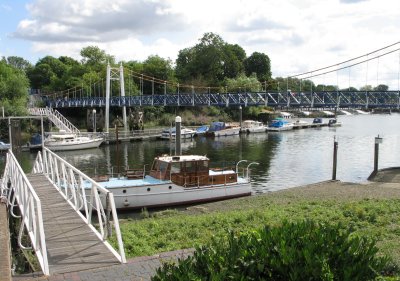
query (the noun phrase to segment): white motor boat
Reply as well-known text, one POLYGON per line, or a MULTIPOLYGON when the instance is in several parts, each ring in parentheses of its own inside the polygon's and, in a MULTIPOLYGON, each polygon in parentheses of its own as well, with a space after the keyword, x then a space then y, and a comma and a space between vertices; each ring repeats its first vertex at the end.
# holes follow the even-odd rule
POLYGON ((212 122, 209 129, 208 130, 205 134, 207 136, 213 136, 217 137, 226 136, 239 135, 241 130, 240 126, 231 125, 224 122, 212 122))
MULTIPOLYGON (((162 139, 173 139, 173 141, 176 137, 176 128, 174 128, 164 129, 160 137, 162 139)), ((183 127, 181 129, 181 139, 189 139, 193 138, 197 131, 183 127)))
POLYGON ((5 150, 6 150, 10 149, 10 145, 9 143, 5 143, 2 141, 0 141, 0 151, 5 150))
POLYGON ((330 119, 328 122, 328 126, 331 127, 337 127, 342 126, 342 122, 338 121, 335 117, 335 119, 330 119))
POLYGON ((246 132, 247 133, 256 133, 263 132, 265 133, 267 129, 267 125, 266 127, 262 122, 258 121, 250 120, 245 120, 242 125, 242 131, 246 132))
MULTIPOLYGON (((209 166, 209 159, 205 156, 193 155, 171 156, 165 155, 155 158, 148 175, 144 170, 127 170, 125 175, 117 178, 98 177, 98 183, 105 188, 112 191, 117 209, 136 209, 146 207, 158 207, 221 200, 250 195, 251 193, 251 187, 248 170, 248 166, 239 173, 245 175, 240 177, 238 170, 238 163, 235 168, 221 169, 211 169, 209 166)), ((89 193, 91 183, 88 181, 83 184, 89 193)))
POLYGON ((273 120, 272 121, 269 125, 268 124, 267 131, 283 131, 292 130, 294 126, 294 124, 282 118, 278 118, 273 120))
POLYGON ((45 141, 44 145, 48 148, 53 151, 59 151, 76 150, 83 149, 96 148, 100 146, 104 139, 101 137, 96 137, 80 136, 73 134, 51 134, 45 141))

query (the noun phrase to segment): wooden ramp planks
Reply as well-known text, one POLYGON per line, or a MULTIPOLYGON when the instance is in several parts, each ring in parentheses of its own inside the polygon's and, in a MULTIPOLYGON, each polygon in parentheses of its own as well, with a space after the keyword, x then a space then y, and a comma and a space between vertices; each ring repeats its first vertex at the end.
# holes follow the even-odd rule
POLYGON ((85 270, 93 268, 109 266, 119 264, 118 260, 102 242, 62 196, 45 176, 41 174, 31 174, 27 176, 41 201, 45 236, 49 264, 50 274, 71 272, 85 270))

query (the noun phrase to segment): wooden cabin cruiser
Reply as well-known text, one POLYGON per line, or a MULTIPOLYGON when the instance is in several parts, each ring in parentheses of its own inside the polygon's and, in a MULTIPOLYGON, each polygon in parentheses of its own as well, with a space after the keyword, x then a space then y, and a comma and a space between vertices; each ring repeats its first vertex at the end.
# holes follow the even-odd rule
POLYGON ((267 129, 267 125, 266 127, 262 122, 258 121, 250 120, 245 120, 243 123, 242 127, 242 131, 248 133, 254 133, 263 132, 265 133, 267 129))
MULTIPOLYGON (((128 170, 124 176, 116 178, 108 178, 98 183, 113 192, 115 202, 117 209, 136 209, 146 207, 158 207, 221 200, 250 195, 251 193, 251 186, 249 177, 248 168, 243 170, 243 176, 239 176, 237 169, 238 165, 233 169, 211 169, 209 166, 209 159, 205 156, 193 155, 171 156, 166 155, 155 158, 148 175, 142 170, 128 170)), ((85 188, 90 189, 90 182, 85 182, 85 188)))
POLYGON ((93 148, 98 148, 103 141, 103 137, 97 137, 81 136, 74 134, 52 134, 45 140, 44 145, 48 148, 53 151, 62 151, 75 150, 93 148))

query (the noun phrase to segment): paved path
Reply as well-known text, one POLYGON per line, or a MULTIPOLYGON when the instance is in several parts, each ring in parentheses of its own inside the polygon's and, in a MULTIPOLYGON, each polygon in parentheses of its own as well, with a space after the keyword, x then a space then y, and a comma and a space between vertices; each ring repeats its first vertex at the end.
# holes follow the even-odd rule
POLYGON ((10 252, 10 242, 8 222, 8 214, 6 204, 1 201, 0 202, 0 258, 0 281, 7 281, 11 280, 10 252))
POLYGON ((70 273, 58 274, 46 277, 39 274, 29 274, 13 277, 13 281, 89 281, 146 281, 151 280, 151 278, 155 273, 157 268, 161 266, 163 262, 175 261, 179 258, 184 258, 193 253, 193 249, 181 250, 159 254, 152 256, 140 257, 129 260, 126 264, 121 264, 113 266, 70 273))

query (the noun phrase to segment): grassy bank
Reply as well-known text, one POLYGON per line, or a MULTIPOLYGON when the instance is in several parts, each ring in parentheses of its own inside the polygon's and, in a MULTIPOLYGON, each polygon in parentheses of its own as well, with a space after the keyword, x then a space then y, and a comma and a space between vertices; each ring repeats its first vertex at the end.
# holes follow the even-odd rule
POLYGON ((266 224, 271 225, 280 224, 283 220, 298 221, 306 218, 325 223, 340 222, 354 230, 356 234, 375 238, 381 254, 385 254, 392 258, 395 263, 400 265, 400 189, 395 186, 388 186, 384 184, 361 185, 336 182, 329 182, 267 194, 262 196, 255 196, 192 207, 188 207, 185 211, 169 210, 155 213, 149 217, 141 220, 122 220, 121 226, 127 257, 144 256, 172 250, 190 248, 196 245, 208 243, 215 236, 225 235, 227 230, 247 231, 259 228, 266 224))

